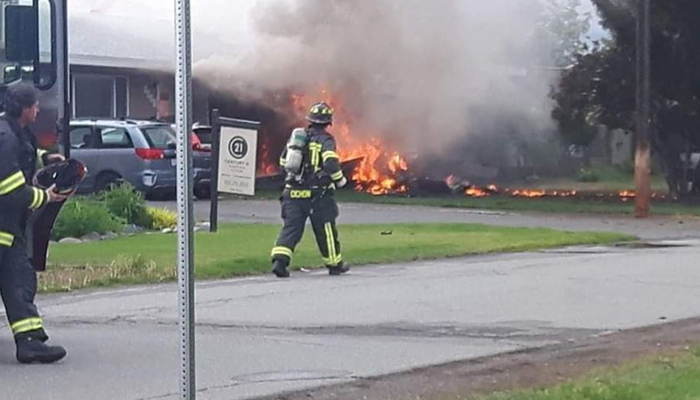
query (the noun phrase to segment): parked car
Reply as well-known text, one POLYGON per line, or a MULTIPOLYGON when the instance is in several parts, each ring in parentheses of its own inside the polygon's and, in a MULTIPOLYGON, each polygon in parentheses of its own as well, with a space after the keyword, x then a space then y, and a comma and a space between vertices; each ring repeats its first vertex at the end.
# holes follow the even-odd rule
MULTIPOLYGON (((70 122, 71 157, 83 162, 88 167, 88 175, 79 189, 80 192, 93 192, 107 189, 111 184, 123 181, 128 182, 138 190, 148 195, 175 193, 176 186, 176 148, 175 133, 169 124, 150 121, 125 120, 77 119, 70 122)), ((211 154, 203 151, 195 151, 193 156, 194 176, 195 191, 201 195, 209 193, 202 188, 209 186, 211 163, 211 154)))
MULTIPOLYGON (((194 195, 198 198, 202 199, 209 198, 210 194, 211 152, 212 128, 198 123, 194 123, 192 129, 192 133, 193 161, 195 169, 201 169, 208 172, 198 182, 194 188, 194 195)), ((170 124, 174 133, 176 129, 176 124, 170 124)))
POLYGON ((198 123, 194 123, 192 130, 194 134, 193 140, 194 144, 194 150, 199 151, 210 152, 212 148, 213 133, 213 129, 211 126, 198 123))

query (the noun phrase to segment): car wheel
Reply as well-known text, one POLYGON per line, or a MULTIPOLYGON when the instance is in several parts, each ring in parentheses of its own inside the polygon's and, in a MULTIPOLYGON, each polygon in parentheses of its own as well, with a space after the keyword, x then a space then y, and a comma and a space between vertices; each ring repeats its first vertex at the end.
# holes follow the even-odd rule
POLYGON ((115 173, 103 173, 96 178, 95 189, 96 192, 100 192, 110 190, 113 185, 122 182, 121 176, 115 173))
POLYGON ((210 198, 210 189, 209 185, 198 185, 196 186, 195 186, 193 191, 196 198, 201 200, 205 200, 210 198))

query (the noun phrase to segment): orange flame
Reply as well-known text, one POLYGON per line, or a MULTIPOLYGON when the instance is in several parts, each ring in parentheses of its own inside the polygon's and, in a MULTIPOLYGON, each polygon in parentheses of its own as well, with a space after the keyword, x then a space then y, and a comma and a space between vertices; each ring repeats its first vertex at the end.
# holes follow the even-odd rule
POLYGON ((276 173, 278 169, 276 163, 272 162, 270 155, 270 141, 269 136, 265 135, 261 135, 260 157, 261 161, 258 172, 258 174, 265 175, 272 175, 276 173))
MULTIPOLYGON (((615 193, 580 193, 576 190, 568 191, 561 191, 559 190, 549 191, 541 189, 512 189, 508 188, 500 189, 495 185, 491 184, 485 188, 481 188, 472 186, 464 190, 465 195, 469 197, 487 197, 493 194, 498 195, 504 195, 514 197, 536 198, 549 197, 575 197, 579 196, 584 197, 594 197, 600 199, 612 197, 618 197, 622 202, 627 202, 636 197, 635 191, 626 190, 615 193)), ((450 188, 460 182, 459 178, 453 175, 449 175, 445 180, 446 183, 450 188)), ((667 200, 666 195, 654 192, 651 196, 654 199, 667 200)))
MULTIPOLYGON (((548 191, 541 189, 515 189, 513 190, 509 188, 499 189, 495 184, 491 184, 483 188, 471 186, 463 190, 467 197, 486 197, 494 194, 498 195, 500 194, 515 197, 538 198, 547 196, 554 197, 573 197, 577 195, 577 191, 548 191)), ((450 175, 445 180, 446 184, 451 188, 462 182, 459 178, 454 175, 450 175)))
MULTIPOLYGON (((334 98, 327 89, 322 89, 320 97, 335 109, 334 120, 331 131, 337 142, 339 156, 342 162, 357 160, 357 165, 352 171, 351 180, 355 182, 355 189, 375 195, 384 195, 392 193, 403 193, 408 190, 407 186, 400 183, 398 174, 409 170, 408 164, 404 157, 398 152, 389 150, 389 146, 376 135, 366 133, 360 136, 356 135, 356 131, 352 128, 351 123, 341 102, 334 98)), ((294 94, 291 99, 295 112, 302 115, 306 112, 310 103, 305 95, 294 94)))
POLYGON ((524 190, 517 189, 519 190, 514 190, 511 194, 511 196, 517 197, 521 197, 534 198, 543 197, 547 195, 546 191, 542 190, 537 190, 523 189, 524 190))
POLYGON ((574 197, 576 196, 578 192, 574 190, 575 191, 554 191, 546 194, 547 196, 562 197, 574 197))
POLYGON ((490 194, 486 191, 477 187, 471 187, 467 189, 466 188, 465 194, 470 197, 486 197, 490 194))

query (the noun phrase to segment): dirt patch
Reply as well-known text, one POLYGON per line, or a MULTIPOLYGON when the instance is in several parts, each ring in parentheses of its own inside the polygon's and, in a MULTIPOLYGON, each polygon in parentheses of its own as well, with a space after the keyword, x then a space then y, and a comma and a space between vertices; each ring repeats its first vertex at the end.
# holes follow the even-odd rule
POLYGON ((267 400, 333 399, 338 400, 377 400, 442 399, 458 395, 465 396, 483 394, 506 390, 547 387, 578 377, 595 368, 610 366, 659 352, 670 352, 684 350, 688 345, 700 342, 700 317, 671 323, 623 331, 603 336, 593 337, 574 343, 565 343, 527 350, 427 367, 400 373, 357 380, 352 382, 261 398, 267 400))

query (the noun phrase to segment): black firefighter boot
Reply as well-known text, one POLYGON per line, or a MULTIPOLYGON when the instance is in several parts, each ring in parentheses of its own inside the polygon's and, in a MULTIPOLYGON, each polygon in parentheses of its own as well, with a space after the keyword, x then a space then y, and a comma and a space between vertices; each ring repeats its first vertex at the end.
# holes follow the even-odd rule
POLYGON ((288 270, 287 269, 287 262, 284 262, 286 261, 280 259, 276 259, 273 263, 272 273, 276 275, 279 278, 289 278, 290 274, 288 270))
POLYGON ((341 274, 347 273, 350 269, 350 268, 343 265, 345 264, 341 261, 337 266, 328 266, 329 275, 334 276, 343 275, 341 274))
POLYGON ((59 346, 49 346, 44 342, 49 338, 44 334, 35 335, 30 332, 26 334, 20 334, 15 337, 17 350, 16 354, 17 360, 21 363, 28 364, 36 362, 45 364, 57 362, 65 357, 67 353, 63 347, 59 346))

